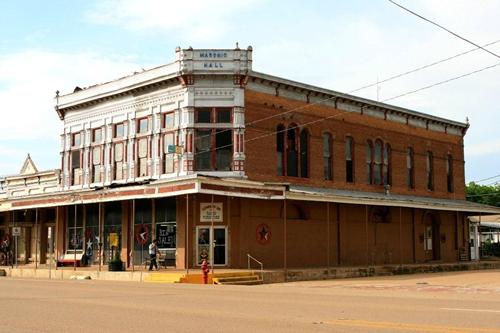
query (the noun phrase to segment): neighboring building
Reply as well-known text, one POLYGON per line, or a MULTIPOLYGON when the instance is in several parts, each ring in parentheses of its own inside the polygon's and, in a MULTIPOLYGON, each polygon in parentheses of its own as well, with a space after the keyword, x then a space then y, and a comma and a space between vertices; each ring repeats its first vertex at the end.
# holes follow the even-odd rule
MULTIPOLYGON (((416 263, 432 261, 451 262, 468 258, 469 226, 466 217, 470 215, 500 213, 499 209, 465 201, 463 138, 469 125, 253 71, 252 48, 246 49, 201 50, 177 49, 175 62, 116 80, 56 96, 56 110, 64 125, 61 141, 61 168, 59 190, 53 193, 24 192, 22 196, 9 195, 0 201, 0 227, 19 225, 29 229, 30 223, 19 212, 36 212, 42 228, 53 225, 51 217, 55 217, 55 246, 58 257, 74 251, 86 252, 91 263, 107 262, 115 246, 128 265, 141 263, 151 238, 158 238, 161 247, 177 268, 194 267, 200 264, 201 255, 207 254, 214 265, 232 268, 247 267, 247 253, 262 261, 267 268, 312 267, 416 263)), ((13 194, 8 183, 5 191, 13 194)))

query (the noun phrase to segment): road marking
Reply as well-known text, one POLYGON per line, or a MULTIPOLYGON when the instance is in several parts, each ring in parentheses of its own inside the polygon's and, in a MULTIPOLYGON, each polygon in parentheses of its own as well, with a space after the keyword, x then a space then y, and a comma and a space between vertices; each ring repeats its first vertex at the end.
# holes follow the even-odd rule
POLYGON ((496 329, 480 328, 464 328, 448 326, 429 325, 417 324, 412 324, 393 322, 372 321, 360 320, 340 319, 338 320, 328 321, 327 324, 338 326, 359 327, 366 328, 379 329, 392 330, 435 333, 480 333, 500 333, 500 330, 496 329))
POLYGON ((500 310, 481 309, 474 309, 456 308, 440 308, 441 310, 456 311, 462 311, 475 312, 479 312, 496 313, 500 313, 500 310))

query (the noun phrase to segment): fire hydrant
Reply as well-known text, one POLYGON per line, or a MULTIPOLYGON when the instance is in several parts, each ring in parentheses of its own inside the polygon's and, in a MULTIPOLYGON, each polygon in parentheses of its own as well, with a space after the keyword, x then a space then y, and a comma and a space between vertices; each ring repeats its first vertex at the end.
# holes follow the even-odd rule
POLYGON ((201 266, 203 282, 205 284, 209 283, 208 282, 208 278, 209 268, 206 259, 203 259, 202 262, 201 266))

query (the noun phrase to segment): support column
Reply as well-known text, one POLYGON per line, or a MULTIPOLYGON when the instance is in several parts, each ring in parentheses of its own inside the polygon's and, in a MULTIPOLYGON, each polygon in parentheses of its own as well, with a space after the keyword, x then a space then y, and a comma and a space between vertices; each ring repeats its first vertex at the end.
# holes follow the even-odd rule
POLYGON ((62 206, 58 206, 56 209, 56 220, 55 235, 53 235, 55 242, 55 253, 56 261, 60 256, 60 255, 64 253, 64 240, 66 225, 65 221, 66 213, 66 207, 62 206))
POLYGON ((368 235, 368 205, 365 205, 365 247, 366 265, 370 264, 369 263, 369 254, 368 235))
POLYGON ((416 237, 415 232, 416 234, 415 217, 415 208, 412 208, 411 213, 412 211, 412 247, 413 263, 417 263, 416 254, 416 237))
POLYGON ((328 201, 326 204, 326 214, 327 234, 327 275, 329 278, 330 272, 330 204, 328 201))
POLYGON ((341 259, 341 230, 340 211, 340 204, 337 203, 336 206, 336 214, 337 234, 337 265, 340 266, 342 262, 341 259))
POLYGON ((284 280, 287 281, 287 230, 287 204, 285 195, 284 194, 283 207, 283 236, 284 256, 283 260, 284 272, 284 280))
POLYGON ((401 266, 403 261, 402 256, 403 256, 402 249, 402 207, 399 207, 399 250, 400 264, 401 266))
POLYGON ((129 251, 129 247, 130 217, 129 219, 130 211, 130 206, 129 201, 122 201, 122 234, 120 254, 121 259, 126 262, 126 266, 129 267, 130 265, 130 259, 128 255, 129 251))

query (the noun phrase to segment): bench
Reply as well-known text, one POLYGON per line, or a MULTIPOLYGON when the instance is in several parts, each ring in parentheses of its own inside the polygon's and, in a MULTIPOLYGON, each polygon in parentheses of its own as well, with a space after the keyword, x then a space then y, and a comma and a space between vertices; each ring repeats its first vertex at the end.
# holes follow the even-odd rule
POLYGON ((69 266, 75 266, 75 261, 77 267, 81 267, 82 265, 82 260, 84 253, 83 251, 77 251, 76 254, 72 251, 67 251, 66 253, 61 256, 60 257, 57 261, 57 265, 58 267, 69 266))

